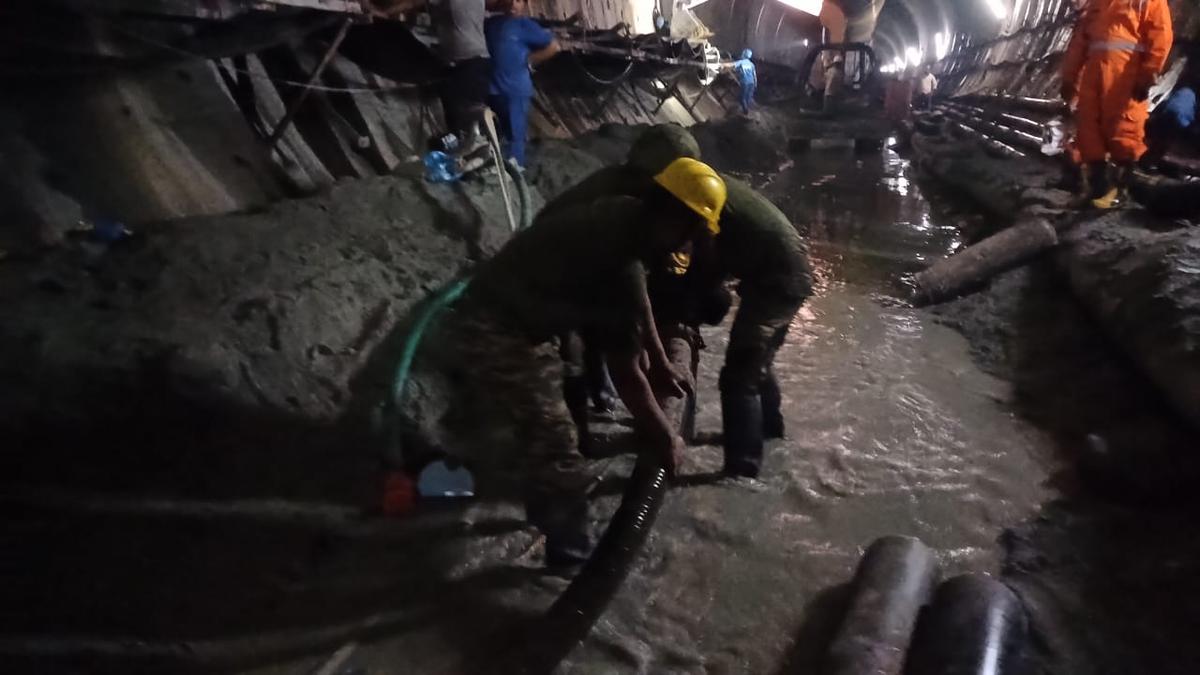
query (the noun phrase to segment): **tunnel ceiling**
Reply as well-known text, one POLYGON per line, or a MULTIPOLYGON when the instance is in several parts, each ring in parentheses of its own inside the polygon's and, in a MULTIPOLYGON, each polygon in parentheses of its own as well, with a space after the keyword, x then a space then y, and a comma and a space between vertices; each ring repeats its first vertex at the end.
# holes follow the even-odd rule
MULTIPOLYGON (((1063 0, 887 0, 879 17, 874 46, 887 61, 903 54, 908 47, 920 47, 927 55, 935 52, 935 36, 939 33, 949 36, 966 35, 989 38, 1002 32, 1013 23, 1013 18, 1029 15, 1043 16, 1056 13, 1063 0), (992 6, 1002 7, 1005 18, 998 18, 992 6)), ((869 4, 869 0, 839 0, 839 4, 848 12, 858 10, 864 5, 869 4)))
MULTIPOLYGON (((920 48, 931 58, 936 52, 935 36, 969 35, 986 38, 995 36, 1011 24, 1010 19, 998 19, 990 5, 1002 5, 1006 17, 1053 14, 1064 0, 831 0, 849 17, 859 15, 882 3, 874 38, 874 46, 886 62, 903 55, 908 47, 920 48)), ((820 27, 813 17, 789 6, 781 0, 711 0, 698 7, 696 11, 708 25, 718 31, 716 40, 722 48, 730 51, 748 46, 769 58, 786 62, 797 58, 797 41, 807 36, 817 39, 820 27)))

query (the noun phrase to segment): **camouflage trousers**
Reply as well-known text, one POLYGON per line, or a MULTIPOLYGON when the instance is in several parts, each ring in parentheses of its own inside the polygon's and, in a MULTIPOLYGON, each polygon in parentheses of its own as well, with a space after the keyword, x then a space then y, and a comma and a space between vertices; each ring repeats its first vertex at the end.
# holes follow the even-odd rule
POLYGON ((719 388, 723 395, 756 395, 765 387, 776 390, 772 368, 775 355, 784 342, 791 321, 802 304, 804 300, 769 299, 752 295, 743 297, 732 326, 724 364, 720 375, 719 388))
POLYGON ((563 397, 563 363, 556 345, 550 341, 538 342, 508 326, 486 307, 468 305, 449 312, 438 332, 439 350, 455 381, 455 399, 447 421, 456 443, 447 451, 469 463, 480 478, 481 494, 519 492, 532 513, 538 505, 583 503, 597 479, 597 471, 578 451, 576 429, 563 397))

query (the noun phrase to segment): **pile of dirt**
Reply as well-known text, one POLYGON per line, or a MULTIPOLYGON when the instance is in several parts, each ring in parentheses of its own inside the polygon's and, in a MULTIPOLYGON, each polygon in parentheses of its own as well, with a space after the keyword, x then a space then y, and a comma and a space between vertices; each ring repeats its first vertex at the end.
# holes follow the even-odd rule
MULTIPOLYGON (((374 406, 385 396, 414 306, 494 252, 511 236, 494 174, 449 185, 428 185, 414 174, 342 182, 320 197, 279 202, 258 212, 192 218, 145 226, 136 238, 108 247, 77 240, 36 261, 9 262, 0 269, 0 432, 12 441, 1 459, 13 483, 50 483, 136 492, 152 491, 210 497, 257 495, 353 499, 369 481, 379 454, 369 433, 374 406)), ((533 208, 605 165, 622 162, 644 126, 610 125, 579 139, 539 142, 527 173, 533 208)), ((708 161, 725 171, 775 170, 782 162, 782 129, 767 113, 693 127, 708 161)))
POLYGON ((784 126, 778 114, 769 110, 761 110, 747 116, 738 116, 694 126, 690 129, 700 145, 704 161, 726 172, 740 174, 761 174, 778 172, 788 161, 786 153, 788 141, 784 126))
POLYGON ((365 434, 371 407, 380 400, 395 364, 407 317, 422 299, 498 248, 509 235, 495 181, 430 186, 417 177, 390 177, 340 183, 324 196, 278 203, 260 212, 165 222, 108 249, 78 241, 36 262, 11 262, 0 268, 0 429, 6 440, 7 481, 80 483, 92 489, 179 490, 193 495, 290 494, 297 490, 336 495, 338 478, 371 462, 365 434))
POLYGON ((1080 215, 1064 208, 1070 195, 1054 187, 1060 178, 1055 167, 1037 159, 988 159, 980 149, 967 141, 916 135, 913 143, 919 165, 937 179, 948 184, 1001 219, 1018 220, 1022 214, 1044 215, 1056 221, 1061 241, 1054 257, 1059 269, 1067 275, 1070 287, 1103 329, 1132 358, 1178 412, 1200 429, 1200 284, 1195 283, 1200 265, 1200 231, 1179 227, 1136 208, 1099 215, 1080 215))
POLYGON ((1127 350, 1146 373, 1162 390, 1178 411, 1200 428, 1200 230, 1189 228, 1162 229, 1168 224, 1140 210, 1115 212, 1089 221, 1068 232, 1056 256, 1074 291, 1104 323, 1110 336, 1127 350))
MULTIPOLYGON (((787 164, 787 138, 781 112, 764 109, 750 115, 703 123, 688 128, 700 146, 702 160, 723 172, 746 176, 776 173, 787 164)), ((571 140, 547 140, 537 143, 529 161, 527 179, 544 197, 550 199, 601 167, 624 163, 634 142, 649 126, 608 124, 594 132, 571 140)))

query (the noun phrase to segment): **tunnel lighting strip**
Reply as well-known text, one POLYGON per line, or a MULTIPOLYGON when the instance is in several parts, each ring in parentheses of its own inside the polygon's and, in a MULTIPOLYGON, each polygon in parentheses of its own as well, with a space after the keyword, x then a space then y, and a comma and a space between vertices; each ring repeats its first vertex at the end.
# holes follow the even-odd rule
POLYGON ((814 16, 819 16, 823 7, 823 0, 778 0, 783 4, 814 16))

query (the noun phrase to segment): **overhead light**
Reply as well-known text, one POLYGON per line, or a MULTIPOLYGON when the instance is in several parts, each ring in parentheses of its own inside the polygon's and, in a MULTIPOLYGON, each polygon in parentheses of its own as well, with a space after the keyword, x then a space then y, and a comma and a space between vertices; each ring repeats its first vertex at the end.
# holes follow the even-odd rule
POLYGON ((823 5, 823 0, 779 0, 784 4, 811 15, 819 16, 823 5))
POLYGON ((935 36, 935 51, 936 59, 940 61, 946 57, 949 51, 950 41, 949 37, 944 32, 938 32, 935 36))
POLYGON ((804 39, 802 42, 802 44, 804 47, 808 47, 809 45, 809 41, 808 39, 804 39))
POLYGON ((906 59, 908 64, 915 67, 921 64, 923 56, 921 50, 915 47, 908 47, 905 52, 906 59))
POLYGON ((1007 7, 1004 0, 985 0, 988 7, 994 15, 996 19, 1004 19, 1008 13, 1007 7))

